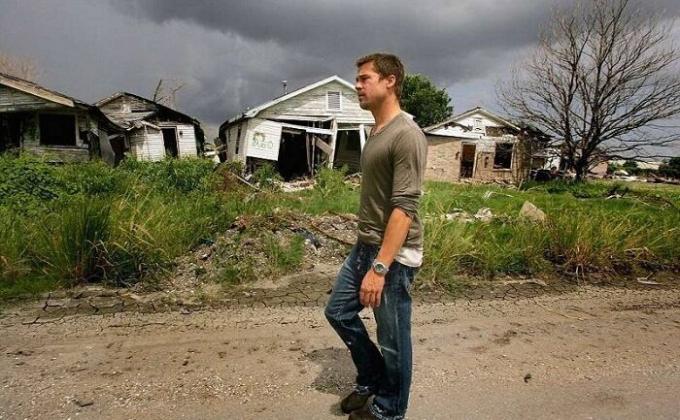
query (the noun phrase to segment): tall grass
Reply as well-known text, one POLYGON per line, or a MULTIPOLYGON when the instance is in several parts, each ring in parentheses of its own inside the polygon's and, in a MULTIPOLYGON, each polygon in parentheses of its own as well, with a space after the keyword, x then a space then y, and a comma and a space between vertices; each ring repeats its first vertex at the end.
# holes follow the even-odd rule
POLYGON ((13 159, 0 156, 0 172, 11 175, 0 180, 0 294, 9 294, 32 289, 25 285, 38 279, 69 284, 97 281, 104 281, 116 284, 130 284, 150 278, 172 265, 172 260, 195 246, 208 240, 231 223, 236 215, 235 202, 227 194, 214 192, 215 179, 211 162, 199 160, 125 163, 115 170, 99 162, 75 165, 51 166, 40 161, 25 158, 13 159))
POLYGON ((111 211, 110 204, 99 200, 93 200, 79 197, 65 206, 68 210, 52 215, 52 220, 43 224, 39 236, 37 255, 45 265, 44 270, 57 277, 74 283, 80 281, 89 281, 96 278, 101 278, 109 265, 107 244, 110 238, 111 230, 111 211))
MULTIPOLYGON (((57 285, 100 281, 124 285, 152 279, 171 268, 176 257, 201 244, 212 241, 240 215, 256 216, 264 220, 282 210, 316 215, 327 212, 356 213, 359 205, 358 189, 343 182, 343 172, 322 169, 316 188, 289 195, 275 191, 258 192, 242 184, 227 167, 214 170, 212 162, 200 160, 172 160, 154 163, 129 161, 114 169, 100 163, 54 166, 34 159, 0 157, 0 298, 24 292, 38 292, 57 285)), ((456 276, 473 274, 482 276, 593 273, 630 274, 642 270, 679 270, 680 262, 680 187, 601 183, 578 185, 561 183, 527 184, 520 190, 489 186, 456 185, 427 182, 419 213, 425 222, 425 264, 421 271, 420 280, 455 287, 456 276), (474 214, 484 206, 496 215, 492 223, 448 221, 440 216, 455 210, 474 214), (517 216, 523 202, 529 200, 547 213, 547 223, 532 223, 517 216)), ((294 270, 303 260, 304 248, 300 238, 284 241, 268 236, 262 230, 252 232, 267 256, 267 276, 294 270)), ((231 284, 258 278, 257 263, 233 260, 223 270, 223 280, 231 284)))
POLYGON ((677 270, 680 266, 680 212, 676 209, 680 202, 679 189, 656 188, 652 186, 625 187, 609 183, 575 185, 561 183, 530 186, 523 191, 504 189, 494 186, 457 186, 440 183, 430 183, 421 209, 426 217, 425 254, 427 261, 422 271, 421 280, 447 285, 461 274, 474 274, 492 277, 501 274, 518 274, 522 275, 553 274, 588 275, 596 272, 614 275, 625 275, 646 270, 677 270), (455 209, 474 213, 481 207, 491 208, 496 217, 492 223, 447 221, 439 216, 455 209), (546 211, 548 219, 546 223, 531 223, 519 217, 518 212, 527 199, 546 211), (615 193, 624 198, 611 197, 615 193))

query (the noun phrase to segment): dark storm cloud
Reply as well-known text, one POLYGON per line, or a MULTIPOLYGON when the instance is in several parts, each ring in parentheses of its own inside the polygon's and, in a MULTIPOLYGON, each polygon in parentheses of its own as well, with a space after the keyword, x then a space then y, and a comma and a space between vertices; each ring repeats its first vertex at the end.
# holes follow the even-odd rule
MULTIPOLYGON (((541 26, 555 6, 570 4, 572 0, 525 0, 393 1, 386 2, 289 0, 236 1, 124 0, 98 1, 0 0, 0 51, 35 58, 42 69, 41 82, 90 102, 116 91, 126 90, 150 97, 159 78, 182 80, 185 84, 178 97, 178 108, 199 118, 209 129, 248 107, 255 106, 280 94, 283 78, 292 89, 336 73, 351 80, 354 72, 353 62, 358 55, 377 50, 390 50, 403 57, 409 71, 427 74, 440 86, 448 88, 457 111, 480 104, 495 107, 494 86, 498 78, 506 78, 513 61, 534 44, 541 26)), ((656 11, 665 8, 677 15, 673 0, 660 0, 653 3, 656 11)))
POLYGON ((185 7, 185 2, 178 0, 160 0, 138 1, 130 0, 113 3, 124 13, 161 24, 174 21, 189 22, 224 33, 237 35, 256 42, 274 42, 286 51, 296 51, 306 56, 308 60, 304 65, 319 69, 331 67, 342 71, 352 67, 352 62, 358 55, 375 50, 391 50, 403 56, 411 70, 427 73, 438 80, 445 81, 480 75, 485 69, 465 59, 482 51, 488 52, 491 60, 502 52, 521 47, 535 40, 539 23, 550 13, 552 1, 537 6, 535 1, 464 1, 404 2, 401 6, 396 2, 367 2, 361 1, 339 2, 308 1, 298 0, 283 2, 274 1, 236 2, 204 1, 185 7))

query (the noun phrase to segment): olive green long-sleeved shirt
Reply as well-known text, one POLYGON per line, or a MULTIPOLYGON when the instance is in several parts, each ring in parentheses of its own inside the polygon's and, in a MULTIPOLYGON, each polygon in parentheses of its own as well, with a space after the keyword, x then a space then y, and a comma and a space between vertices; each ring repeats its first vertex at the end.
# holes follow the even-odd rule
POLYGON ((377 245, 381 244, 389 218, 394 208, 399 208, 413 219, 403 247, 422 248, 422 226, 418 213, 418 207, 421 194, 427 154, 427 143, 423 132, 409 116, 402 112, 390 121, 380 132, 372 134, 367 140, 361 155, 361 166, 362 176, 360 202, 360 208, 358 216, 358 238, 361 242, 377 245))

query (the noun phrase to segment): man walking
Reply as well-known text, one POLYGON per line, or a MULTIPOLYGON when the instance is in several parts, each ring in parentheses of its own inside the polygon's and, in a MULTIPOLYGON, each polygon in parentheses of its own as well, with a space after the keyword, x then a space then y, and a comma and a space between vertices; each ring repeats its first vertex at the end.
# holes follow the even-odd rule
POLYGON ((399 103, 404 76, 404 68, 399 58, 390 54, 377 53, 360 58, 357 62, 356 85, 360 106, 374 114, 375 124, 361 154, 362 181, 358 219, 358 241, 342 266, 325 311, 326 318, 350 350, 357 372, 355 389, 341 401, 341 408, 352 419, 403 419, 407 409, 412 372, 411 303, 410 288, 415 274, 422 261, 422 226, 417 213, 427 152, 426 140, 418 125, 401 110, 399 103), (358 314, 365 307, 372 307, 376 321, 379 349, 370 339, 365 327, 358 314), (372 403, 366 406, 371 396, 375 396, 372 403))

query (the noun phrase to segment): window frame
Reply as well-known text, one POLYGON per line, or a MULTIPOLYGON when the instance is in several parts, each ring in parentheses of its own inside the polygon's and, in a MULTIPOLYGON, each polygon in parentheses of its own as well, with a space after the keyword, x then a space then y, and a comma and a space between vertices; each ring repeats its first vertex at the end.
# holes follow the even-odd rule
POLYGON ((37 117, 37 127, 39 134, 39 145, 47 147, 78 147, 79 145, 78 120, 77 115, 72 113, 46 112, 40 112, 37 117), (49 118, 51 117, 66 117, 72 119, 73 125, 73 138, 72 142, 66 143, 46 143, 45 140, 43 125, 43 118, 49 118))
POLYGON ((342 91, 338 90, 327 90, 326 93, 326 110, 329 111, 334 111, 338 112, 343 110, 343 98, 342 91), (338 108, 331 108, 330 106, 330 102, 331 94, 337 94, 338 96, 338 108))
POLYGON ((496 142, 495 145, 494 153, 493 170, 512 170, 512 165, 515 149, 515 143, 505 142, 496 142), (507 161, 508 166, 506 167, 498 163, 499 155, 500 157, 499 151, 499 147, 503 146, 509 146, 509 157, 507 161))

